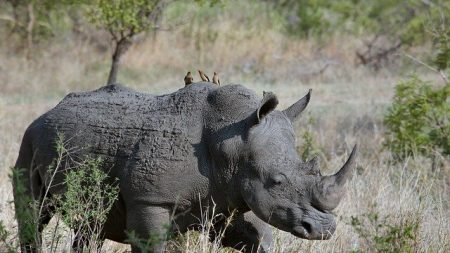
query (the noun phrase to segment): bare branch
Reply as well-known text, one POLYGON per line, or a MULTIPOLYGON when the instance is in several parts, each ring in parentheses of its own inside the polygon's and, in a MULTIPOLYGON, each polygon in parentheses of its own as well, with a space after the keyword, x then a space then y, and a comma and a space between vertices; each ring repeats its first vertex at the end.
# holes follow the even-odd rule
POLYGON ((445 73, 441 70, 436 69, 422 61, 411 55, 407 53, 404 53, 404 55, 408 58, 421 65, 424 66, 430 70, 440 75, 443 80, 445 84, 449 84, 449 80, 445 73))

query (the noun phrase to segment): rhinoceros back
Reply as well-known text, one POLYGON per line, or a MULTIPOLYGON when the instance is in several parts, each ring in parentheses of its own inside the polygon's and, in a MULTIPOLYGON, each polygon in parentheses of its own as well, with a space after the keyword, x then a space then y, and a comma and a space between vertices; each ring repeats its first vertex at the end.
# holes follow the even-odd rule
POLYGON ((184 159, 190 142, 195 142, 201 135, 203 109, 205 105, 207 96, 213 86, 199 84, 194 87, 186 88, 167 95, 158 96, 137 92, 118 85, 110 85, 91 92, 73 93, 69 94, 55 107, 32 123, 26 133, 31 139, 32 148, 36 154, 37 164, 44 166, 49 165, 56 156, 55 142, 58 136, 63 136, 65 146, 72 152, 72 158, 82 159, 88 156, 101 156, 112 165, 121 166, 145 152, 145 158, 141 158, 154 163, 159 159, 175 161, 184 159))

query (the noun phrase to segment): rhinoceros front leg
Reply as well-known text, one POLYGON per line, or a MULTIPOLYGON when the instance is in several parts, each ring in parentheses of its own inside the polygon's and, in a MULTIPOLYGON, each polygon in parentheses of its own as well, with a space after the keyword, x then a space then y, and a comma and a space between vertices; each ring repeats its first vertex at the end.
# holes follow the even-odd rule
POLYGON ((243 214, 238 214, 228 228, 226 228, 225 236, 222 240, 222 245, 226 247, 231 247, 240 250, 244 252, 259 253, 267 253, 272 252, 273 246, 273 242, 272 231, 271 226, 259 219, 253 212, 250 211, 243 214))
POLYGON ((127 208, 127 230, 135 232, 136 238, 129 238, 132 243, 132 253, 145 253, 149 252, 156 253, 163 253, 165 248, 165 243, 168 230, 168 226, 170 223, 170 212, 165 208, 149 206, 135 206, 131 208, 127 208))

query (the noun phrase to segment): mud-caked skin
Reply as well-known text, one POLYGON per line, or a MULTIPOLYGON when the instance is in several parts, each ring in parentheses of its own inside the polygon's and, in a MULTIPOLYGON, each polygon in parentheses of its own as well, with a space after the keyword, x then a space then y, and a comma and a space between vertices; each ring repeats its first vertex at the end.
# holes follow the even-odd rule
MULTIPOLYGON (((335 175, 321 176, 316 159, 307 162, 301 161, 296 152, 293 124, 309 102, 310 93, 284 111, 275 110, 278 100, 273 93, 265 93, 262 99, 241 85, 229 85, 220 87, 206 82, 200 82, 185 87, 171 94, 158 96, 137 92, 118 85, 110 85, 91 92, 70 93, 54 108, 37 119, 29 126, 24 135, 16 167, 26 169, 26 184, 33 199, 41 202, 46 188, 53 195, 64 192, 64 172, 57 173, 51 187, 47 183, 50 176, 47 172, 48 167, 57 156, 55 144, 58 134, 64 136, 66 148, 71 151, 71 160, 65 160, 61 168, 77 168, 72 164, 87 157, 102 157, 103 168, 111 178, 118 178, 120 191, 118 199, 111 210, 103 232, 103 237, 120 242, 127 240, 125 231, 134 231, 142 238, 157 234, 165 234, 168 224, 172 224, 172 230, 180 233, 197 228, 202 215, 215 206, 215 213, 223 213, 223 220, 216 223, 215 231, 219 231, 224 225, 225 218, 234 212, 234 218, 222 240, 223 245, 250 252, 270 252, 272 243, 271 230, 267 223, 304 239, 329 239, 336 227, 334 216, 329 212, 336 207, 343 193, 343 185, 349 176, 354 159, 355 148, 347 162, 335 175)), ((22 251, 33 250, 34 244, 21 239, 22 251)), ((164 240, 154 246, 152 252, 164 252, 164 240)), ((43 214, 50 217, 51 206, 43 214)), ((132 246, 133 252, 140 252, 138 248, 132 246)), ((43 226, 50 219, 42 219, 43 226)), ((19 221, 19 230, 23 223, 19 221)))

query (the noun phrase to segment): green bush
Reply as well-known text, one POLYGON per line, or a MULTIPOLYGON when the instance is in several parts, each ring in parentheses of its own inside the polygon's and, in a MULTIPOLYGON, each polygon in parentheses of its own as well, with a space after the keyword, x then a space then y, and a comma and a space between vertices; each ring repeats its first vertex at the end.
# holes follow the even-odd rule
MULTIPOLYGON (((37 237, 37 228, 38 230, 37 222, 39 219, 39 206, 37 202, 29 195, 26 185, 27 182, 29 182, 25 177, 26 169, 18 168, 12 168, 10 176, 10 180, 12 181, 14 194, 15 218, 22 221, 18 236, 21 240, 26 241, 30 241, 34 242, 38 245, 40 245, 40 241, 37 237)), ((7 236, 8 234, 4 232, 4 236, 7 236)))
POLYGON ((417 77, 413 77, 400 83, 396 86, 394 99, 384 118, 384 122, 387 128, 386 139, 384 144, 396 157, 401 159, 415 154, 419 154, 431 157, 434 151, 438 151, 446 155, 450 155, 450 105, 449 101, 450 97, 450 86, 435 87, 429 82, 424 81, 417 77))
POLYGON ((0 220, 0 249, 1 249, 6 253, 13 253, 18 252, 14 249, 16 248, 13 241, 11 241, 11 232, 7 230, 8 229, 4 226, 3 221, 0 220))
POLYGON ((296 149, 303 160, 303 161, 307 161, 316 156, 322 153, 316 141, 316 137, 314 132, 312 130, 314 122, 315 121, 313 117, 309 117, 308 121, 308 125, 306 128, 302 133, 303 144, 296 149))
MULTIPOLYGON (((94 252, 100 250, 101 232, 109 212, 117 198, 119 190, 117 180, 110 178, 107 172, 103 171, 103 162, 101 158, 95 158, 87 157, 81 161, 74 163, 69 162, 71 156, 68 149, 66 149, 63 135, 58 134, 55 147, 58 156, 47 170, 47 181, 50 187, 62 183, 54 181, 56 174, 64 171, 64 182, 65 189, 62 193, 51 196, 46 191, 41 204, 31 198, 26 187, 29 181, 26 177, 26 169, 20 168, 13 168, 10 176, 14 186, 15 217, 21 221, 19 236, 23 241, 35 242, 38 252, 59 252, 61 248, 58 228, 60 220, 75 232, 75 247, 82 251, 94 252), (48 245, 43 245, 38 235, 38 221, 44 217, 43 208, 49 204, 57 218, 55 229, 45 238, 51 238, 48 245), (69 164, 76 164, 76 166, 65 167, 69 164)), ((18 247, 18 241, 13 239, 14 234, 6 229, 0 220, 0 246, 12 253, 18 247)))
POLYGON ((286 16, 286 27, 288 32, 294 35, 304 36, 313 35, 326 36, 335 32, 359 35, 367 35, 367 32, 376 35, 385 35, 399 40, 406 44, 414 44, 419 43, 428 38, 426 29, 427 23, 435 21, 440 21, 448 12, 449 4, 445 2, 433 3, 433 4, 421 1, 411 0, 382 0, 376 1, 342 0, 331 1, 319 0, 278 0, 274 2, 274 8, 286 16))
POLYGON ((434 63, 439 71, 445 70, 449 68, 450 66, 450 28, 446 27, 443 25, 437 27, 434 35, 435 41, 436 55, 434 58, 434 63))
POLYGON ((117 183, 111 183, 108 174, 102 171, 102 159, 98 158, 87 158, 84 162, 75 169, 71 169, 66 175, 65 180, 66 190, 64 194, 55 198, 56 211, 62 218, 65 224, 75 231, 75 235, 80 240, 75 242, 77 247, 81 249, 85 244, 89 247, 88 251, 93 251, 97 250, 101 240, 100 234, 109 212, 117 198, 119 189, 117 183))
POLYGON ((399 219, 401 220, 399 224, 393 224, 392 221, 397 219, 392 219, 388 216, 382 217, 381 218, 377 212, 372 212, 368 213, 365 213, 359 216, 351 216, 350 224, 362 240, 363 240, 364 244, 360 246, 360 249, 351 251, 354 252, 384 252, 389 253, 412 252, 416 252, 417 241, 418 237, 419 221, 412 219, 399 219))

